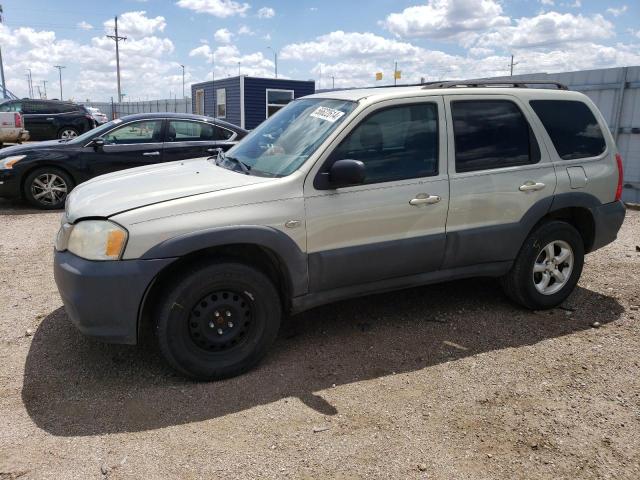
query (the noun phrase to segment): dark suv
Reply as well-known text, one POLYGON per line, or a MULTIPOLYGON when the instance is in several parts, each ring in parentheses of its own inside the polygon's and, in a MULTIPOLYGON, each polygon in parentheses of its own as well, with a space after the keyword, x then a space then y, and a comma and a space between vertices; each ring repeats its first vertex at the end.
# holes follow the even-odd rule
POLYGON ((29 131, 31 141, 32 140, 70 139, 96 127, 97 123, 90 113, 82 106, 74 103, 54 100, 42 100, 24 99, 22 100, 13 100, 0 104, 0 112, 14 111, 22 113, 25 129, 29 131))

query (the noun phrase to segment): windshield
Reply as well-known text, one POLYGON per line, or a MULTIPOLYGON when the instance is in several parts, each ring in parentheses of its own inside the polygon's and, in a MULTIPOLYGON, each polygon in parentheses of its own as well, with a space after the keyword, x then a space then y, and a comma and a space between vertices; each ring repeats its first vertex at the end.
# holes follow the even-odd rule
POLYGON ((354 109, 357 104, 351 101, 326 99, 300 99, 290 103, 260 125, 234 147, 227 152, 226 157, 220 164, 226 168, 238 170, 240 162, 251 174, 264 176, 277 177, 289 175, 301 166, 318 147, 354 109))
POLYGON ((68 141, 67 143, 72 144, 81 144, 88 141, 93 138, 100 136, 104 133, 118 125, 119 123, 123 123, 121 119, 115 119, 96 128, 90 130, 68 141))

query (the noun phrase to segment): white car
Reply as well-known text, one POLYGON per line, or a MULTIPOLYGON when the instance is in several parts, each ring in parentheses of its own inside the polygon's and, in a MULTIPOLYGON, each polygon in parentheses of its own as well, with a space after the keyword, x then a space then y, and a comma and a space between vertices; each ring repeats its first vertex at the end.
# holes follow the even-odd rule
POLYGON ((108 122, 109 120, 107 116, 97 108, 95 107, 91 107, 85 106, 86 109, 89 113, 96 121, 100 125, 108 122))

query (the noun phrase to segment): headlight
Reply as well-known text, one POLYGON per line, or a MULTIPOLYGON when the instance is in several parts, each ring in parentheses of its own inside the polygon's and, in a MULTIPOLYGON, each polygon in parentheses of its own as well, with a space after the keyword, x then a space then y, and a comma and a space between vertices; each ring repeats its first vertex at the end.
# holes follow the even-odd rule
POLYGON ((112 222, 105 220, 84 220, 73 226, 68 238, 67 250, 80 257, 91 260, 118 260, 121 256, 124 250, 128 235, 127 231, 122 227, 112 222))
POLYGON ((0 159, 0 169, 9 169, 13 168, 13 165, 27 156, 25 155, 13 155, 15 156, 10 156, 0 159))

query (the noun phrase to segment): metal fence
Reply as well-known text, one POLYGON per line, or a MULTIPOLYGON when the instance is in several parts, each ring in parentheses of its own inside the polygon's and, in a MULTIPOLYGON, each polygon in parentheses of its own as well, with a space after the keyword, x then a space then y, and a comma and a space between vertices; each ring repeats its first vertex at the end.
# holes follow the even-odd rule
POLYGON ((119 118, 130 114, 141 113, 166 112, 179 113, 192 113, 192 105, 190 97, 184 99, 162 99, 145 101, 131 102, 85 102, 84 105, 97 108, 101 111, 106 114, 109 119, 119 118))

